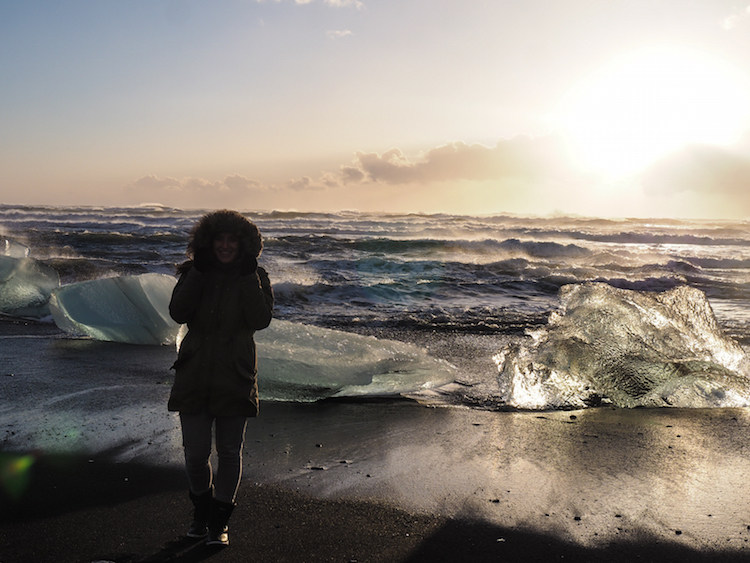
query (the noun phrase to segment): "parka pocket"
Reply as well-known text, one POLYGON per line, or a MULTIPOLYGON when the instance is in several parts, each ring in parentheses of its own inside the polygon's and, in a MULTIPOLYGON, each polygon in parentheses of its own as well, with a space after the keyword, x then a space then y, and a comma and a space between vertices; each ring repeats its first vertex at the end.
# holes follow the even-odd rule
POLYGON ((188 363, 196 354, 200 346, 201 339, 199 335, 191 331, 189 331, 181 344, 177 359, 172 366, 171 369, 178 369, 188 363))

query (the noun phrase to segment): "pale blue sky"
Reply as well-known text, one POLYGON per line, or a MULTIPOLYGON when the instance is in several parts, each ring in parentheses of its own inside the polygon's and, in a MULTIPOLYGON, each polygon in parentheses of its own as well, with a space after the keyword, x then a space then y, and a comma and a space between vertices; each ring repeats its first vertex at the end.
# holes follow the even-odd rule
POLYGON ((156 0, 0 1, 0 203, 120 205, 154 202, 183 207, 235 207, 243 209, 358 210, 544 214, 557 211, 601 215, 750 216, 750 137, 740 132, 750 130, 750 13, 742 3, 720 0, 529 0, 525 1, 435 0, 379 0, 241 1, 156 0), (654 135, 653 127, 680 130, 676 123, 698 117, 719 127, 717 135, 701 132, 647 155, 624 175, 602 165, 613 155, 581 156, 581 131, 588 131, 585 142, 623 155, 634 148, 620 142, 618 133, 634 123, 633 134, 654 135), (562 114, 602 83, 602 73, 622 73, 618 60, 641 51, 624 99, 641 105, 625 110, 603 100, 594 138, 587 107, 562 114), (685 75, 697 77, 685 99, 671 91, 679 110, 670 122, 641 123, 637 120, 665 109, 651 107, 648 77, 657 74, 681 84, 685 75), (663 68, 640 70, 650 60, 668 61, 663 68), (719 86, 696 95, 708 79, 719 86), (659 48, 678 54, 659 58, 659 48))

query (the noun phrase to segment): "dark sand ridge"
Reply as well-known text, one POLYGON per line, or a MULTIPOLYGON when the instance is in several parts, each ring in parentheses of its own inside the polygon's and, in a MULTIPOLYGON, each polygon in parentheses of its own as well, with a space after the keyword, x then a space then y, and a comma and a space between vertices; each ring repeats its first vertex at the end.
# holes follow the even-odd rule
POLYGON ((3 492, 0 531, 0 561, 203 561, 554 561, 666 561, 745 560, 750 554, 750 491, 746 485, 750 471, 746 445, 750 415, 747 410, 625 410, 604 408, 572 412, 520 413, 425 407, 406 401, 310 404, 263 404, 260 418, 249 423, 244 478, 233 523, 232 547, 217 554, 181 542, 189 512, 175 417, 165 413, 164 367, 173 357, 160 349, 58 339, 42 330, 2 335, 0 352, 7 361, 1 380, 0 437, 6 455, 35 450, 36 458, 17 502, 3 492))

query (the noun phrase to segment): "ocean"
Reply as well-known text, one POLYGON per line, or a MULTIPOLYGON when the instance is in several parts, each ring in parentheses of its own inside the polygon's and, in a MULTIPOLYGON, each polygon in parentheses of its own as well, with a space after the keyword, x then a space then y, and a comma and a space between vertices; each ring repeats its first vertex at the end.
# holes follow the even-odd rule
MULTIPOLYGON (((647 375, 653 386, 628 392, 638 400, 621 406, 692 406, 746 406, 750 393, 744 388, 744 349, 750 342, 750 223, 739 221, 693 221, 670 219, 610 219, 583 217, 544 217, 401 214, 270 212, 242 212, 261 229, 265 247, 259 263, 269 271, 277 302, 275 318, 289 323, 410 343, 424 348, 429 355, 452 365, 455 380, 444 388, 423 393, 422 400, 479 408, 578 408, 616 401, 609 381, 603 388, 594 382, 606 369, 630 373, 638 362, 652 362, 638 374, 655 370, 653 363, 668 365, 659 376, 647 375), (590 347, 580 353, 597 365, 563 391, 555 379, 575 377, 586 371, 564 350, 567 366, 549 365, 551 356, 560 360, 563 347, 600 327, 619 343, 618 330, 595 320, 626 304, 643 312, 636 320, 625 320, 624 333, 641 335, 635 349, 620 350, 618 358, 637 356, 635 364, 597 357, 590 347), (740 378, 727 384, 726 376, 702 366, 712 383, 700 401, 675 399, 674 378, 667 382, 662 376, 671 369, 685 381, 686 369, 695 375, 695 362, 707 362, 740 378), (572 328, 560 326, 560 318, 583 317, 582 309, 567 297, 570 287, 596 288, 582 303, 605 303, 572 328), (663 330, 664 317, 673 329, 681 318, 680 339, 693 328, 697 331, 672 350, 675 338, 663 330), (703 296, 718 325, 705 329, 704 312, 695 312, 703 296), (694 291, 688 296, 644 302, 654 296, 667 295, 686 287, 694 291), (663 320, 644 328, 640 320, 656 316, 663 320), (699 342, 707 330, 718 333, 711 342, 699 342)), ((188 231, 204 212, 151 205, 129 208, 61 207, 4 205, 0 207, 0 235, 28 247, 30 257, 56 269, 63 285, 99 278, 154 273, 173 275, 176 265, 184 260, 188 231)), ((603 336, 597 335, 587 344, 598 347, 603 336)))

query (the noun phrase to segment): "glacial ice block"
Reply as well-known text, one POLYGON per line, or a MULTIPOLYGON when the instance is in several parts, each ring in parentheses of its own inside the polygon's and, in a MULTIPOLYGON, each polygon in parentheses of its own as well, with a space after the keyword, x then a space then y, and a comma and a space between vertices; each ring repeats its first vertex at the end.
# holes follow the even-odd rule
POLYGON ((284 321, 274 320, 268 329, 257 332, 255 337, 259 355, 259 385, 262 398, 278 400, 312 401, 333 397, 393 396, 407 394, 453 382, 456 368, 445 362, 431 357, 423 349, 410 344, 284 321))
POLYGON ((33 259, 25 257, 19 258, 0 254, 0 312, 15 316, 40 318, 49 315, 48 300, 52 291, 60 285, 60 279, 58 273, 53 269, 33 259))
POLYGON ((685 286, 661 293, 656 293, 617 289, 601 282, 565 286, 560 290, 561 310, 552 314, 547 326, 531 333, 531 340, 505 349, 494 358, 500 371, 499 382, 503 397, 509 405, 525 409, 580 408, 604 400, 625 408, 666 406, 687 407, 742 407, 750 405, 750 361, 738 343, 722 333, 704 293, 697 289, 685 286))
POLYGON ((30 250, 27 246, 12 239, 0 235, 0 255, 9 256, 15 258, 24 258, 28 257, 30 250))
POLYGON ((63 330, 73 334, 90 336, 95 339, 133 344, 144 344, 157 345, 174 343, 179 327, 169 316, 168 306, 176 280, 169 275, 149 273, 135 276, 123 276, 76 283, 63 286, 52 292, 49 305, 55 323, 63 330))

